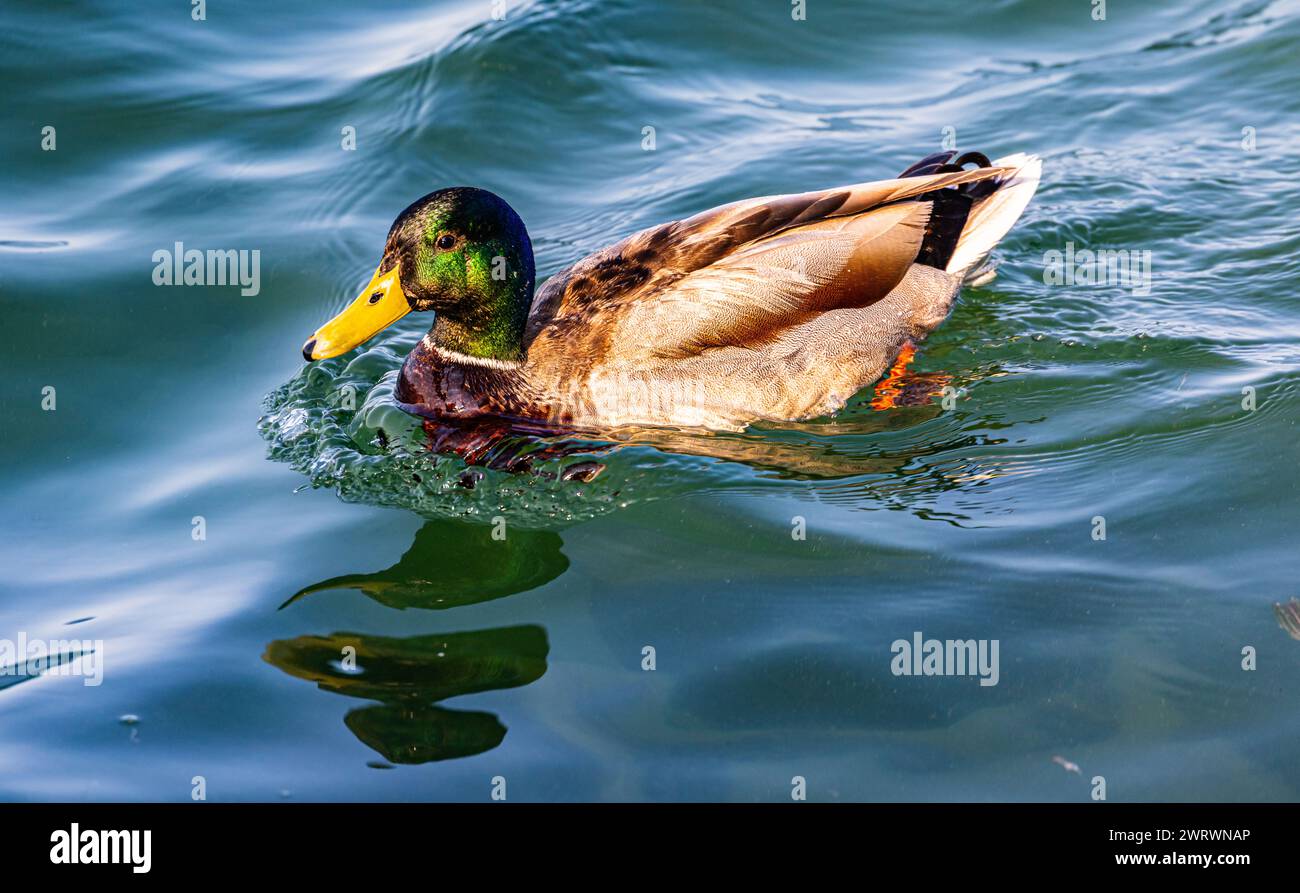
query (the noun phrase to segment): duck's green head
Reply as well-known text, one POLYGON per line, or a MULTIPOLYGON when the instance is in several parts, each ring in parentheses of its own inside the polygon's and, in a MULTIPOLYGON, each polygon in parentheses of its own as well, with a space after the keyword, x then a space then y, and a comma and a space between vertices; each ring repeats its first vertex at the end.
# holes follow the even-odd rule
POLYGON ((302 350, 308 361, 338 356, 362 343, 410 312, 433 310, 437 316, 432 332, 434 344, 471 356, 512 361, 522 357, 524 329, 532 297, 535 275, 532 247, 522 220, 504 200, 489 191, 468 187, 458 187, 435 191, 412 204, 397 217, 389 232, 382 259, 372 279, 353 303, 314 333, 302 350))

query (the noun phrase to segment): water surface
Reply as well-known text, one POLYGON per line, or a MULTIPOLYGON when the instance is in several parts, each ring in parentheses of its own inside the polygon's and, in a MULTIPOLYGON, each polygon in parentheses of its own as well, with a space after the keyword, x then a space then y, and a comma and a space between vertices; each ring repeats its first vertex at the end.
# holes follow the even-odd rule
POLYGON ((212 3, 202 23, 182 4, 8 4, 1 17, 5 217, 0 222, 0 515, 0 637, 102 641, 103 685, 54 674, 1 678, 0 797, 11 800, 186 800, 198 775, 212 800, 483 800, 501 775, 513 800, 788 800, 792 776, 805 776, 811 800, 1086 800, 1101 774, 1110 800, 1297 800, 1300 644, 1280 628, 1271 606, 1295 595, 1300 313, 1296 290, 1300 3, 1111 4, 1102 23, 1080 2, 808 4, 807 21, 793 21, 788 3, 510 3, 503 22, 481 3, 212 3), (1042 191, 999 250, 1000 277, 964 294, 951 319, 918 350, 911 373, 952 388, 958 399, 874 411, 869 390, 836 417, 717 436, 667 435, 606 453, 607 470, 589 484, 492 473, 472 490, 458 485, 463 466, 421 455, 413 424, 391 405, 392 374, 429 321, 413 315, 364 349, 303 371, 301 341, 353 297, 374 268, 390 220, 413 199, 442 185, 475 184, 503 194, 528 222, 543 276, 636 229, 738 198, 890 176, 938 146, 948 132, 962 149, 1044 156, 1042 191), (928 637, 998 639, 1001 680, 893 677, 889 643, 920 630, 928 637), (154 251, 185 247, 259 250, 261 288, 154 286, 154 251), (1152 288, 1045 284, 1044 254, 1068 246, 1152 252, 1152 288), (56 150, 41 151, 43 126, 56 130, 56 150))

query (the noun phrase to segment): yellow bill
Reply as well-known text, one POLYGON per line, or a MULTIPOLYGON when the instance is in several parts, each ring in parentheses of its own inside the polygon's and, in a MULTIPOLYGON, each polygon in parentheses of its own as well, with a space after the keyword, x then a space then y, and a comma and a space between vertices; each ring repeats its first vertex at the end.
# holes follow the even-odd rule
POLYGON ((382 275, 378 270, 356 300, 335 317, 318 329, 303 346, 303 357, 309 361, 331 358, 342 354, 366 341, 408 313, 411 309, 401 287, 399 274, 400 263, 382 275))

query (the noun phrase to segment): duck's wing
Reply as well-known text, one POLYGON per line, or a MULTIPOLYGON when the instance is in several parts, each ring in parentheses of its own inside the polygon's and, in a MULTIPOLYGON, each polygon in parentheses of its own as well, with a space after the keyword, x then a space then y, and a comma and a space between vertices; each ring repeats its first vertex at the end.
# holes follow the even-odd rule
POLYGON ((814 192, 744 200, 639 232, 579 262, 548 280, 535 297, 526 337, 530 350, 576 352, 609 360, 684 356, 718 346, 760 344, 774 331, 830 309, 867 306, 888 294, 901 280, 918 255, 931 212, 925 193, 1006 174, 1002 167, 983 168, 873 182, 814 192))

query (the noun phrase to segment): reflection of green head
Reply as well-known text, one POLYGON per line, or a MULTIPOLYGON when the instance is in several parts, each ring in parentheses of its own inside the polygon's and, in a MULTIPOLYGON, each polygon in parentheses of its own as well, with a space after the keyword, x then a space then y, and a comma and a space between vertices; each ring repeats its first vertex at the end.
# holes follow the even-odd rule
POLYGON ((434 310, 437 315, 432 337, 439 346, 471 355, 506 360, 522 357, 524 328, 532 298, 535 274, 532 245, 522 220, 506 202, 491 192, 469 187, 457 187, 430 193, 403 210, 391 227, 379 271, 385 271, 400 263, 401 288, 414 311, 434 310))
POLYGON ((326 636, 307 636, 271 642, 263 658, 291 675, 316 682, 320 688, 349 696, 387 702, 430 703, 470 693, 516 687, 530 683, 544 674, 549 646, 542 627, 529 625, 460 633, 396 638, 341 632, 326 636), (342 654, 354 655, 357 672, 339 667, 342 654))
POLYGON ((380 603, 400 609, 409 608, 439 609, 487 601, 536 588, 562 575, 570 564, 561 550, 564 541, 552 531, 512 529, 507 540, 491 540, 491 529, 449 520, 429 520, 417 533, 411 546, 393 567, 376 573, 346 575, 325 580, 298 591, 285 605, 316 592, 334 589, 354 588, 380 603))

